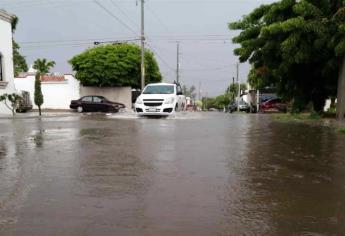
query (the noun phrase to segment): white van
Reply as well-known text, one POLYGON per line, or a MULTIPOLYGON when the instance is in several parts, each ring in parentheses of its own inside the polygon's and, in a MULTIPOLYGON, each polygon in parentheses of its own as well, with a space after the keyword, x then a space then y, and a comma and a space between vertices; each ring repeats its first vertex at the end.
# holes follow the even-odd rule
POLYGON ((183 95, 181 86, 179 84, 161 83, 153 83, 147 85, 144 89, 140 96, 136 99, 135 106, 135 110, 138 115, 154 115, 165 116, 173 114, 174 112, 183 110, 185 105, 185 96, 183 95))

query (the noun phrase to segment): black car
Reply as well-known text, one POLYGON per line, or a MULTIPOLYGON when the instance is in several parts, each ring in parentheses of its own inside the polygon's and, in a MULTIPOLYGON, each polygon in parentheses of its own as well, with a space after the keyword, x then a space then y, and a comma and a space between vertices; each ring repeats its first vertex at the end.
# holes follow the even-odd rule
POLYGON ((88 96, 84 96, 77 100, 72 100, 70 106, 71 109, 75 109, 79 112, 117 112, 121 109, 125 108, 125 104, 110 101, 104 97, 102 96, 94 95, 90 95, 88 96))

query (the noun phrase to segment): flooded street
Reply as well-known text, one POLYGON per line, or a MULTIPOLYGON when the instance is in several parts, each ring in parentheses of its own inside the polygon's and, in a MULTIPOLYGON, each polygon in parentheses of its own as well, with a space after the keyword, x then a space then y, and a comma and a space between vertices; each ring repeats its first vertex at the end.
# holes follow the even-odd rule
POLYGON ((273 121, 269 115, 257 115, 210 113, 185 113, 169 119, 140 119, 126 114, 104 115, 81 115, 77 114, 45 118, 0 119, 0 235, 68 236, 73 235, 183 235, 187 236, 198 235, 345 235, 345 136, 325 127, 315 127, 303 124, 273 121))

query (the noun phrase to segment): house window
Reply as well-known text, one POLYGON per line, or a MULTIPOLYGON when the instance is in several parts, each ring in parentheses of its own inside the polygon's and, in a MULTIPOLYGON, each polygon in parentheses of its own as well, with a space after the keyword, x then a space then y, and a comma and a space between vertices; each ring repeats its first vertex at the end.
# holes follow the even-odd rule
POLYGON ((1 54, 0 55, 0 81, 3 81, 4 80, 3 75, 3 58, 1 54))

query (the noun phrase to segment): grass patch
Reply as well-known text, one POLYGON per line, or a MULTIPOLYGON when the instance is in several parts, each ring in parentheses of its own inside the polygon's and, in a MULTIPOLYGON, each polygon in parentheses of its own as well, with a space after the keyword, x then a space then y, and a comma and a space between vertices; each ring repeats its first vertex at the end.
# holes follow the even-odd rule
POLYGON ((341 128, 336 129, 337 132, 343 134, 345 134, 345 127, 341 128))
POLYGON ((275 119, 283 121, 297 121, 314 120, 319 120, 323 118, 318 114, 316 113, 293 113, 291 114, 275 114, 274 117, 275 119))

